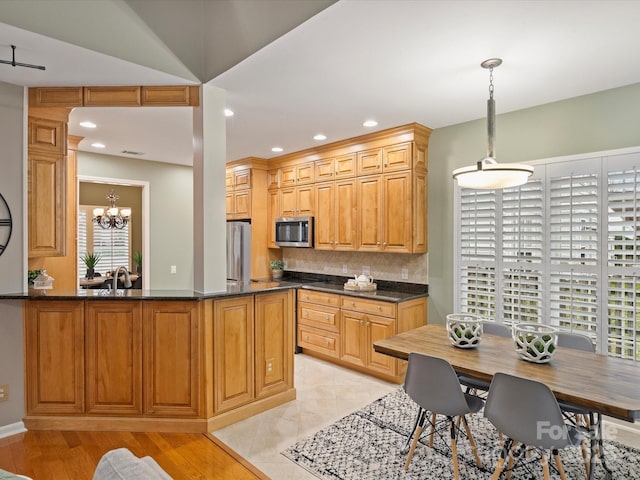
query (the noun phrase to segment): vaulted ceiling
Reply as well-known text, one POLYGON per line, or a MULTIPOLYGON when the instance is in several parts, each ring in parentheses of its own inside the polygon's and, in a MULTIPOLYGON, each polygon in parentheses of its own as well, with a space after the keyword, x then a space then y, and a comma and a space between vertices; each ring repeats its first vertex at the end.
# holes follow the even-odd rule
MULTIPOLYGON (((228 91, 227 104, 236 114, 227 121, 228 161, 247 156, 272 157, 271 146, 281 146, 285 153, 369 132, 361 124, 367 118, 379 121, 374 130, 417 121, 434 129, 484 117, 489 74, 478 65, 488 57, 502 57, 505 63, 494 72, 497 114, 640 82, 640 2, 633 0, 520 0, 507 1, 463 0, 224 0, 3 0, 0 17, 0 59, 10 59, 12 45, 16 45, 17 61, 46 65, 45 71, 0 65, 0 81, 25 86, 64 85, 180 84, 209 83, 228 91), (311 138, 318 132, 328 137, 319 143, 311 138)), ((102 152, 118 154, 122 150, 142 151, 151 159, 190 164, 191 126, 189 113, 176 108, 131 114, 120 109, 78 109, 72 113, 71 132, 88 138, 80 147, 91 151, 89 143, 95 137, 110 147, 102 152), (83 131, 75 125, 90 116, 99 126, 93 132, 83 131)))

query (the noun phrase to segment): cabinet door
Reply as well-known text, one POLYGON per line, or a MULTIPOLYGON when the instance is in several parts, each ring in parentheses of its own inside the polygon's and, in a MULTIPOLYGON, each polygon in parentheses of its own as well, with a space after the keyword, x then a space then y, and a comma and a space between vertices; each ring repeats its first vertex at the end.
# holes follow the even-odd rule
POLYGON ((409 170, 412 166, 412 146, 411 141, 407 143, 399 144, 386 147, 383 148, 383 168, 384 172, 389 172, 401 170, 409 170))
POLYGON ((254 397, 254 322, 253 295, 243 297, 233 298, 214 301, 214 325, 213 329, 214 361, 214 412, 220 412, 232 409, 250 402, 254 397))
POLYGON ((357 216, 357 228, 358 234, 357 251, 381 251, 381 244, 382 200, 382 177, 378 175, 368 177, 360 178, 357 181, 357 203, 358 207, 357 216))
MULTIPOLYGON (((356 249, 356 228, 357 220, 356 215, 357 211, 356 206, 356 182, 354 178, 350 180, 336 181, 334 186, 335 194, 335 203, 333 219, 334 225, 333 245, 336 250, 352 251, 356 249)), ((316 210, 316 219, 319 213, 316 210)))
POLYGON ((412 193, 411 172, 401 172, 393 174, 387 174, 383 176, 383 196, 384 200, 383 207, 383 241, 382 248, 384 252, 407 253, 411 253, 412 229, 412 208, 411 195, 412 193))
POLYGON ((35 151, 63 156, 66 155, 67 131, 67 126, 66 122, 55 120, 32 117, 28 117, 28 148, 30 152, 35 151))
POLYGON ((296 185, 297 181, 297 171, 295 165, 291 165, 289 166, 285 166, 281 167, 279 172, 280 182, 280 188, 288 187, 292 187, 296 185))
POLYGON ((428 207, 427 176, 426 172, 419 172, 417 171, 413 173, 413 196, 412 200, 413 206, 413 230, 412 253, 426 253, 428 248, 428 227, 427 217, 428 207))
POLYGON ((227 191, 226 196, 226 216, 227 220, 232 219, 234 218, 235 208, 235 199, 233 191, 227 191))
POLYGON ((296 168, 297 169, 296 176, 296 181, 298 185, 302 185, 309 184, 313 183, 315 178, 314 172, 315 166, 314 162, 310 162, 298 165, 296 168))
POLYGON ((279 178, 279 171, 280 170, 277 169, 273 170, 269 170, 267 173, 267 188, 270 189, 275 189, 280 187, 279 178))
POLYGON ((66 219, 66 172, 65 157, 61 155, 46 154, 45 153, 29 153, 28 165, 28 227, 29 257, 39 257, 64 256, 66 251, 66 237, 65 233, 66 219))
POLYGON ((78 414, 84 412, 84 301, 29 301, 27 305, 27 314, 25 320, 25 333, 26 411, 27 415, 50 414, 78 414))
POLYGON ((280 190, 280 201, 282 217, 292 217, 297 215, 297 203, 296 198, 297 192, 295 186, 290 188, 284 188, 280 190))
POLYGON ((199 416, 200 396, 200 352, 198 340, 200 328, 199 303, 194 301, 143 301, 143 350, 144 402, 146 414, 162 416, 199 416))
POLYGON ((293 351, 294 347, 293 320, 293 291, 289 291, 256 295, 255 300, 255 394, 256 398, 264 397, 293 388, 293 351))
POLYGON ((315 162, 315 182, 321 182, 330 181, 334 179, 335 174, 334 159, 330 158, 326 159, 319 160, 315 162))
POLYGON ((355 153, 353 153, 342 155, 335 158, 335 179, 344 178, 350 178, 355 176, 356 172, 356 158, 357 156, 355 153))
POLYGON ((228 170, 227 171, 225 178, 225 187, 227 191, 228 192, 233 189, 234 185, 234 181, 233 172, 232 172, 228 170))
POLYGON ((246 219, 251 218, 251 190, 242 190, 234 192, 234 199, 235 209, 234 218, 239 219, 246 219))
POLYGON ((245 170, 234 171, 234 186, 235 190, 247 189, 251 188, 251 169, 243 169, 245 170))
POLYGON ((316 202, 314 223, 315 237, 314 248, 317 250, 333 250, 335 241, 334 227, 335 223, 334 208, 334 182, 315 184, 315 196, 316 202))
POLYGON ((142 414, 142 307, 140 301, 93 301, 86 304, 86 371, 87 413, 100 414, 142 414))
POLYGON ((267 192, 268 212, 268 219, 267 223, 268 237, 268 242, 267 244, 268 248, 279 248, 275 241, 275 219, 281 217, 280 198, 280 190, 270 190, 267 192))
POLYGON ((301 187, 297 187, 296 192, 297 216, 314 215, 314 209, 315 205, 314 198, 315 198, 313 185, 309 185, 301 187))
POLYGON ((340 314, 341 316, 341 334, 340 338, 341 344, 341 360, 359 366, 365 366, 369 347, 366 343, 366 319, 367 315, 359 312, 342 310, 340 314))
POLYGON ((364 176, 374 174, 382 173, 382 148, 377 148, 359 152, 357 153, 357 172, 358 176, 364 176))
POLYGON ((375 342, 395 335, 395 328, 396 322, 395 318, 388 318, 372 315, 367 315, 365 321, 367 333, 366 347, 367 351, 367 365, 369 369, 390 375, 396 375, 397 362, 393 357, 375 352, 373 348, 373 343, 375 342))

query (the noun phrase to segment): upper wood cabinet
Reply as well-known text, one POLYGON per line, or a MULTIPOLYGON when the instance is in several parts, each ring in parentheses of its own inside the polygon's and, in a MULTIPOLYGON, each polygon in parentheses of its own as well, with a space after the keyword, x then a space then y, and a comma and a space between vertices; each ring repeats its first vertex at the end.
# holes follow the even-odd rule
POLYGON ((319 160, 315 162, 315 182, 322 182, 337 179, 354 177, 356 173, 356 159, 357 155, 354 153, 350 153, 330 158, 319 160))
POLYGON ((385 173, 395 171, 412 169, 413 165, 412 146, 411 142, 382 147, 358 152, 357 167, 358 176, 363 176, 373 174, 385 173))
POLYGON ((356 183, 355 179, 323 183, 315 185, 315 199, 316 203, 315 212, 315 248, 321 250, 356 250, 356 214, 357 210, 356 183))
POLYGON ((267 244, 268 248, 280 248, 275 242, 275 220, 282 216, 281 209, 281 192, 278 190, 268 190, 267 193, 267 244))
POLYGON ((66 167, 65 156, 60 154, 50 154, 34 151, 29 153, 28 160, 28 225, 29 229, 28 240, 28 257, 38 257, 61 256, 66 255, 66 167))
POLYGON ((315 174, 315 166, 314 162, 307 162, 305 163, 289 165, 281 167, 279 173, 279 184, 281 188, 314 183, 315 174))
POLYGON ((280 191, 281 195, 280 199, 281 203, 281 213, 283 217, 306 216, 314 214, 314 185, 305 185, 305 186, 286 188, 282 188, 280 191))
POLYGON ((62 156, 66 155, 67 135, 67 123, 60 121, 33 117, 29 115, 28 124, 28 145, 29 151, 35 151, 59 155, 62 156))
POLYGON ((226 191, 226 217, 228 220, 237 219, 249 219, 252 215, 251 176, 252 170, 248 167, 243 169, 228 169, 225 177, 226 191))

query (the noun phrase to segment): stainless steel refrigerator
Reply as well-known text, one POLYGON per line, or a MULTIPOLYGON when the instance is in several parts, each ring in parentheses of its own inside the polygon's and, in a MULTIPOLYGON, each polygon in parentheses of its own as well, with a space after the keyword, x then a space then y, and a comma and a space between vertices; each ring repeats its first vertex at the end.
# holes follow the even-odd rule
POLYGON ((251 224, 247 222, 235 221, 227 222, 227 280, 243 283, 249 283, 251 275, 251 224))

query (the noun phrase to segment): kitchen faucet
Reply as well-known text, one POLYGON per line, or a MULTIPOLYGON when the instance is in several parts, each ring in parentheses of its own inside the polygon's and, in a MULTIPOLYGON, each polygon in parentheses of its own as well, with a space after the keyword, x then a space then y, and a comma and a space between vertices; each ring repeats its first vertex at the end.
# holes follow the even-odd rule
POLYGON ((124 287, 129 289, 132 285, 129 274, 128 269, 126 266, 120 266, 114 271, 113 278, 113 291, 115 292, 117 289, 117 284, 119 273, 121 269, 124 269, 124 276, 125 278, 124 283, 124 287))

